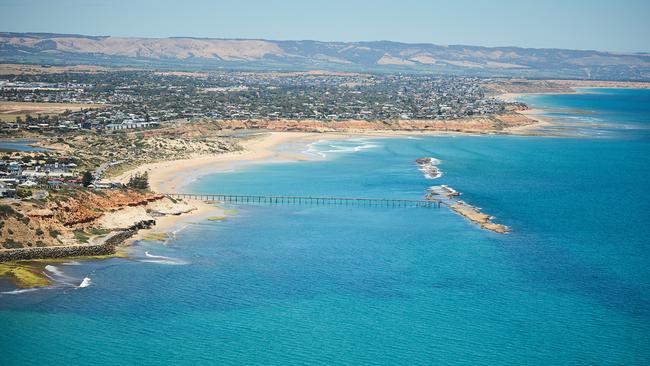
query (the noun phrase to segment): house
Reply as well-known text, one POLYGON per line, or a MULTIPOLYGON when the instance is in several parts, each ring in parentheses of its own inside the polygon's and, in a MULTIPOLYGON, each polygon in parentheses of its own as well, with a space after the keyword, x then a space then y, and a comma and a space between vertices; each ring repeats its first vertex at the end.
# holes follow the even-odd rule
POLYGON ((36 186, 39 184, 32 180, 28 180, 18 185, 21 187, 27 187, 27 188, 36 186))
POLYGON ((0 183, 0 198, 15 198, 16 194, 16 190, 12 188, 9 188, 7 185, 0 183))
POLYGON ((121 123, 114 124, 114 123, 106 125, 106 128, 110 130, 138 129, 141 128, 152 128, 159 127, 160 123, 156 122, 146 122, 135 120, 126 120, 121 123))
POLYGON ((63 187, 64 181, 62 178, 49 178, 47 182, 49 188, 56 189, 61 188, 62 185, 63 187))

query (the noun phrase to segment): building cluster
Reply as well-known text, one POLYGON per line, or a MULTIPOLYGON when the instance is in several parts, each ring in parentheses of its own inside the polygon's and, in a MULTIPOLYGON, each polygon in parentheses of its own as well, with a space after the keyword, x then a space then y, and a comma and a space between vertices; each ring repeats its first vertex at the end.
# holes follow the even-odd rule
POLYGON ((33 188, 59 188, 63 186, 81 186, 80 172, 74 158, 70 157, 53 157, 48 154, 44 154, 39 152, 15 152, 13 153, 4 153, 0 162, 0 197, 5 198, 10 198, 15 197, 17 193, 21 189, 28 191, 33 188))
MULTIPOLYGON (((32 194, 39 190, 67 188, 80 188, 83 184, 83 172, 78 163, 78 158, 71 156, 58 156, 49 152, 36 151, 6 151, 1 154, 0 163, 0 198, 33 198, 32 194), (27 194, 22 197, 20 195, 21 191, 27 194)), ((92 180, 86 184, 89 188, 103 189, 110 188, 122 188, 123 184, 115 182, 99 182, 108 167, 121 163, 117 161, 111 161, 102 164, 91 173, 92 180)))
POLYGON ((179 74, 144 71, 99 72, 6 76, 0 77, 0 101, 30 101, 87 104, 88 108, 52 116, 28 116, 6 126, 15 129, 49 129, 64 130, 87 129, 125 130, 157 127, 161 122, 182 119, 207 118, 220 120, 283 119, 350 120, 449 119, 501 113, 508 103, 486 97, 481 86, 482 79, 470 77, 444 77, 404 74, 350 74, 219 72, 204 74, 179 74))

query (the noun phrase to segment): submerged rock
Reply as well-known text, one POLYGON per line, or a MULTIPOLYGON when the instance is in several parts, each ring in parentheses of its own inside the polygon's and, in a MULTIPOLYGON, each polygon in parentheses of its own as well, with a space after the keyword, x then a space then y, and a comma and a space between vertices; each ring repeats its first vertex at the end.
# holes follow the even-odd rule
POLYGON ((452 209, 455 212, 473 222, 481 226, 481 228, 503 234, 510 231, 509 227, 499 224, 493 222, 494 217, 490 215, 483 213, 480 208, 471 205, 456 198, 462 194, 447 185, 431 186, 425 196, 425 199, 431 201, 438 201, 452 209))
POLYGON ((444 199, 444 198, 448 199, 454 197, 460 196, 460 192, 459 192, 452 188, 446 185, 441 185, 437 186, 433 186, 428 188, 428 193, 429 191, 428 197, 435 199, 444 199))
POLYGON ((487 214, 481 212, 479 208, 468 204, 462 201, 457 201, 455 204, 450 205, 451 209, 473 222, 480 225, 482 228, 496 232, 501 234, 506 233, 510 231, 509 227, 499 224, 492 222, 494 217, 487 214))

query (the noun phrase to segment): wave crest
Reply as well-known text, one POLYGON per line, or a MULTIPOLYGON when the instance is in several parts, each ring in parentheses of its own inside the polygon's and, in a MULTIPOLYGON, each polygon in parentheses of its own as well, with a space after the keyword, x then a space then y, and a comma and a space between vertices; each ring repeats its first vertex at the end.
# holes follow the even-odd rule
POLYGON ((152 259, 143 259, 139 262, 150 263, 170 265, 186 265, 190 263, 180 259, 163 256, 150 254, 148 251, 145 251, 145 256, 152 259))

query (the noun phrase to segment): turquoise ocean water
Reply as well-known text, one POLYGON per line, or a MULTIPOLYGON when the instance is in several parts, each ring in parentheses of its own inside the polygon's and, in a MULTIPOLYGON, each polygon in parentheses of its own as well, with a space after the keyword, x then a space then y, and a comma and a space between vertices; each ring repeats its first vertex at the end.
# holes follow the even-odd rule
MULTIPOLYGON (((650 363, 650 166, 650 91, 597 89, 584 94, 531 96, 525 101, 545 109, 565 127, 552 130, 573 137, 434 137, 318 142, 309 147, 314 161, 241 166, 233 172, 206 176, 190 184, 188 190, 196 192, 421 198, 428 186, 446 184, 463 193, 464 200, 497 217, 496 221, 513 227, 511 234, 501 235, 481 229, 446 209, 369 208, 317 206, 232 206, 240 211, 223 222, 200 221, 181 229, 168 245, 144 241, 133 247, 133 259, 57 265, 50 273, 62 285, 52 289, 0 295, 0 364, 99 365, 168 363, 178 365, 213 364, 422 364, 610 364, 643 365, 650 363), (426 179, 413 162, 418 157, 438 157, 444 176, 435 180, 426 179), (85 289, 74 287, 86 276, 93 280, 85 289)), ((5 283, 4 292, 13 290, 5 283)))
POLYGON ((0 151, 46 151, 46 149, 30 146, 29 145, 36 141, 30 140, 20 140, 14 141, 0 140, 0 151))

